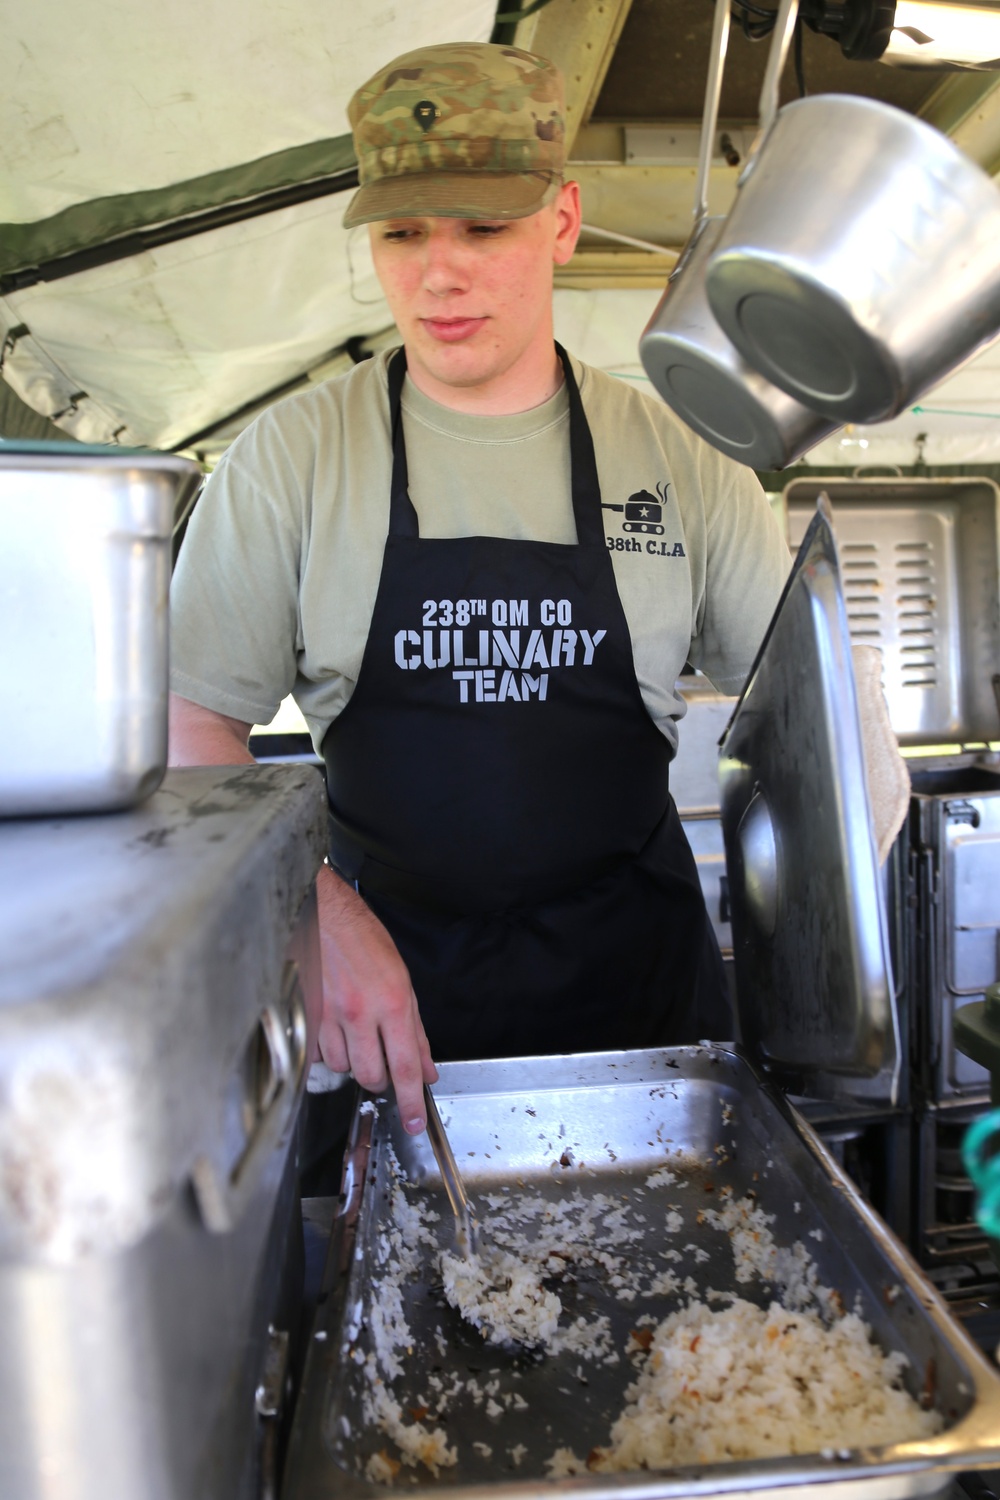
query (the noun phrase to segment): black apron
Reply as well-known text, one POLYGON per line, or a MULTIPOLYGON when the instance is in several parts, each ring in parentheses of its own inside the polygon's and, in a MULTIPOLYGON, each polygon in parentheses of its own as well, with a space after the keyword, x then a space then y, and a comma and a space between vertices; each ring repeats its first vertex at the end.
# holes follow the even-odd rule
POLYGON ((354 695, 323 738, 330 809, 331 863, 357 887, 390 932, 409 970, 433 1056, 438 1060, 642 1047, 733 1035, 724 977, 694 860, 668 789, 669 747, 641 700, 628 629, 605 539, 594 447, 570 362, 559 346, 569 396, 572 497, 578 542, 565 544, 486 537, 422 539, 409 492, 400 402, 406 366, 402 349, 391 359, 388 372, 393 458, 389 529, 371 626, 354 695))

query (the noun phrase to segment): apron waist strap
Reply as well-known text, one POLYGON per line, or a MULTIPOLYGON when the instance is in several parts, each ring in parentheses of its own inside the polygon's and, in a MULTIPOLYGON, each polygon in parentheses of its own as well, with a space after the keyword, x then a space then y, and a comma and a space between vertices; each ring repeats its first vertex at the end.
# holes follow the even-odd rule
POLYGON ((439 915, 463 916, 484 914, 559 899, 585 888, 620 868, 631 856, 626 853, 616 853, 576 868, 562 877, 518 881, 507 894, 495 889, 487 892, 468 879, 443 880, 381 863, 362 848, 331 813, 329 817, 329 860, 337 873, 360 890, 439 915))

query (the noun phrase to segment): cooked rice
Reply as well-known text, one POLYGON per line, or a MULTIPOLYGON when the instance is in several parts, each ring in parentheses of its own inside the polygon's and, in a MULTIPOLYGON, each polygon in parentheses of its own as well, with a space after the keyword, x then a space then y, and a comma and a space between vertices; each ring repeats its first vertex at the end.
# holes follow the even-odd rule
POLYGON ((610 1444, 591 1452, 585 1465, 563 1450, 549 1472, 657 1470, 678 1466, 814 1453, 842 1443, 847 1433, 854 1448, 927 1436, 941 1429, 939 1414, 922 1410, 900 1384, 905 1360, 900 1354, 885 1355, 870 1339, 870 1328, 855 1314, 848 1314, 827 1328, 815 1311, 790 1311, 776 1301, 766 1310, 740 1298, 725 1309, 714 1311, 696 1301, 665 1318, 655 1331, 644 1367, 626 1393, 628 1405, 612 1427, 610 1444))
MULTIPOLYGON (((495 1423, 529 1405, 499 1369, 486 1381, 453 1370, 442 1377, 426 1369, 426 1393, 405 1412, 389 1386, 413 1370, 414 1341, 405 1312, 404 1285, 434 1262, 440 1267, 446 1299, 493 1344, 528 1345, 572 1360, 618 1364, 625 1356, 637 1371, 607 1442, 581 1457, 568 1447, 558 1447, 545 1464, 549 1476, 650 1469, 839 1450, 847 1436, 852 1447, 904 1441, 939 1431, 942 1418, 918 1405, 902 1386, 903 1355, 883 1355, 857 1310, 845 1315, 838 1293, 820 1283, 818 1269, 802 1241, 780 1247, 770 1230, 774 1220, 751 1195, 738 1199, 725 1186, 715 1191, 716 1208, 699 1208, 691 1217, 725 1235, 732 1253, 732 1278, 741 1286, 762 1282, 768 1307, 756 1306, 733 1291, 714 1289, 682 1273, 709 1258, 689 1237, 678 1203, 657 1206, 661 1233, 676 1240, 668 1249, 650 1251, 646 1217, 608 1193, 575 1190, 554 1202, 532 1192, 490 1194, 489 1240, 471 1262, 440 1246, 437 1214, 405 1192, 405 1176, 392 1154, 391 1214, 374 1241, 376 1272, 364 1300, 345 1314, 348 1355, 363 1370, 362 1417, 396 1446, 398 1459, 383 1449, 366 1459, 366 1478, 391 1485, 403 1466, 423 1465, 434 1476, 458 1463, 459 1451, 436 1421, 448 1418, 454 1403, 468 1400, 495 1423), (614 1347, 609 1317, 596 1312, 569 1318, 554 1283, 585 1268, 622 1302, 682 1292, 689 1301, 661 1320, 641 1311, 620 1350, 614 1347), (370 1337, 368 1354, 357 1341, 363 1323, 370 1337)), ((647 1177, 647 1187, 675 1191, 686 1184, 668 1167, 647 1177)), ((440 1326, 432 1336, 441 1359, 450 1351, 440 1326)), ((506 1449, 515 1467, 528 1450, 519 1442, 506 1449)), ((582 1363, 576 1363, 576 1381, 587 1384, 582 1363)), ((481 1459, 491 1444, 471 1443, 481 1459)))

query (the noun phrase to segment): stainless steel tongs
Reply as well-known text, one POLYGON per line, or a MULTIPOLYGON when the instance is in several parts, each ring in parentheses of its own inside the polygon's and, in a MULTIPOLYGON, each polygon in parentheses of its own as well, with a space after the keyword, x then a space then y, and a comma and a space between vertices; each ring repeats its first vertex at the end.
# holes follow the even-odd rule
POLYGON ((469 1260, 476 1255, 478 1246, 478 1225, 462 1180, 430 1087, 425 1083, 424 1092, 427 1116, 427 1132, 456 1221, 456 1242, 461 1253, 469 1260))

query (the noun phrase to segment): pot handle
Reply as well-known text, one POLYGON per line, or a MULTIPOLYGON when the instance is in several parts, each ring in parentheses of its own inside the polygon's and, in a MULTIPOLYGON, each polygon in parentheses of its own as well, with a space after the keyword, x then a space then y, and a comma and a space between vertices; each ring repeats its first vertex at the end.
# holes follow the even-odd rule
POLYGON ((759 101, 759 121, 758 130, 748 154, 746 163, 737 181, 737 188, 741 187, 752 171, 759 157, 763 143, 771 128, 778 112, 780 79, 786 64, 798 16, 799 0, 780 0, 772 34, 772 38, 759 101))
POLYGON ((718 113, 723 73, 728 44, 731 0, 716 0, 703 114, 694 197, 694 218, 696 231, 708 214, 708 185, 718 113))

